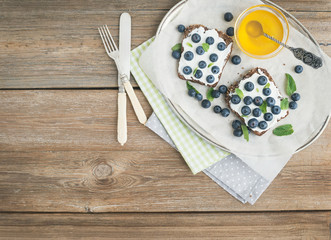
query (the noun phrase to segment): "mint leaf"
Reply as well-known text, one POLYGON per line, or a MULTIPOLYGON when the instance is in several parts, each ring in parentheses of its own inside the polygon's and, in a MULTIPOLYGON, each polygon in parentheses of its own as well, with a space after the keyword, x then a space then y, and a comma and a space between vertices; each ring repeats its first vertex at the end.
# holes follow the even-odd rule
POLYGON ((246 125, 242 124, 241 127, 242 131, 243 131, 244 138, 248 143, 249 139, 249 133, 247 128, 246 125))
POLYGON ((207 51, 208 53, 209 48, 209 44, 207 43, 202 43, 202 47, 206 53, 207 51))
POLYGON ((288 98, 285 98, 281 100, 281 105, 280 103, 281 110, 285 110, 289 108, 289 103, 288 98))
POLYGON ((199 91, 196 90, 189 82, 190 81, 186 81, 186 85, 188 90, 193 89, 195 90, 196 94, 199 94, 199 91))
POLYGON ((211 102, 215 99, 212 97, 212 93, 214 89, 213 88, 209 88, 207 92, 207 96, 206 94, 208 100, 211 102))
POLYGON ((214 63, 210 63, 208 66, 208 68, 212 66, 214 63))
POLYGON ((290 74, 286 73, 287 82, 286 87, 286 92, 288 96, 291 96, 296 90, 296 84, 293 78, 290 74))
POLYGON ((277 136, 285 136, 290 135, 294 132, 293 127, 291 124, 287 124, 280 126, 273 130, 273 134, 277 136))
POLYGON ((259 92, 259 90, 260 89, 256 88, 256 91, 259 92))
POLYGON ((198 69, 198 68, 199 67, 195 68, 193 72, 193 77, 195 75, 198 69))
POLYGON ((270 87, 270 83, 268 83, 263 87, 265 88, 269 88, 270 87))
POLYGON ((267 104, 265 100, 262 105, 258 107, 261 109, 261 110, 264 115, 267 111, 267 104))
POLYGON ((171 51, 176 51, 181 50, 182 46, 182 45, 183 44, 179 43, 175 45, 171 48, 173 50, 171 51))
POLYGON ((242 118, 247 117, 249 116, 243 115, 241 115, 242 118))
POLYGON ((243 99, 244 97, 244 95, 242 91, 238 88, 236 88, 235 91, 240 98, 243 99))
POLYGON ((190 47, 193 47, 191 43, 187 42, 186 44, 190 47))

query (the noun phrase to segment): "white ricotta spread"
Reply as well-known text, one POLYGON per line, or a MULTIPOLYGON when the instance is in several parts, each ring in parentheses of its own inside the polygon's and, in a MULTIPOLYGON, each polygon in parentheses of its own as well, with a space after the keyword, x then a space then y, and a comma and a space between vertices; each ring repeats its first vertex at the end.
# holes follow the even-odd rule
POLYGON ((231 50, 232 44, 231 42, 222 52, 216 46, 221 42, 225 43, 223 38, 219 37, 218 33, 215 29, 205 30, 202 26, 191 31, 189 34, 182 42, 183 51, 179 63, 178 72, 182 75, 187 79, 193 79, 205 85, 210 86, 219 81, 218 77, 221 72, 224 65, 227 57, 231 50), (206 42, 207 37, 214 37, 214 44, 210 45, 208 51, 201 55, 196 54, 196 48, 203 45, 201 44, 206 42), (188 61, 183 57, 186 51, 191 51, 194 56, 192 60, 188 61), (218 55, 218 60, 212 64, 214 65, 207 67, 211 63, 209 56, 214 53, 218 55), (191 39, 191 36, 196 33, 200 35, 201 39, 198 43, 194 43, 191 39), (202 71, 202 76, 199 80, 193 74, 195 69, 198 69, 202 71), (185 66, 191 67, 192 71, 190 74, 184 74, 183 70, 185 66), (217 66, 221 69, 217 74, 212 74, 212 67, 217 66), (214 76, 214 82, 208 83, 206 78, 209 74, 214 76), (200 61, 205 61, 207 66, 201 70, 198 65, 200 61))
MULTIPOLYGON (((264 101, 269 97, 273 97, 275 100, 275 106, 280 106, 281 101, 283 98, 280 93, 274 82, 271 82, 269 78, 258 68, 258 73, 255 73, 250 77, 240 81, 238 88, 244 93, 244 97, 249 96, 253 99, 259 95, 264 101), (263 94, 263 89, 266 85, 259 85, 257 80, 259 76, 264 76, 268 79, 267 85, 269 82, 270 86, 271 93, 268 97, 263 94), (254 89, 250 92, 244 89, 244 84, 250 81, 254 84, 254 89)), ((273 127, 280 119, 286 116, 288 110, 282 110, 278 115, 273 114, 273 119, 270 121, 266 121, 269 126, 265 129, 261 130, 258 126, 252 130, 259 132, 266 131, 273 127)), ((245 123, 248 127, 248 121, 253 118, 255 118, 259 121, 265 121, 263 112, 259 117, 253 116, 253 110, 258 107, 253 103, 247 106, 251 108, 251 112, 248 116, 243 116, 245 123)), ((246 105, 242 98, 239 104, 233 104, 230 99, 230 104, 231 108, 241 116, 243 115, 241 112, 242 107, 246 105)), ((272 114, 271 107, 267 107, 267 112, 272 114)), ((231 96, 236 94, 236 92, 228 94, 231 96)))

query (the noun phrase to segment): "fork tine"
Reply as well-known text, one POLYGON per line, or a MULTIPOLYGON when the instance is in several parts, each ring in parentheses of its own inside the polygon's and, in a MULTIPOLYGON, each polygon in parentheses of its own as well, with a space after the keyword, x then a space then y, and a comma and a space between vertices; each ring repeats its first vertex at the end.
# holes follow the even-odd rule
POLYGON ((107 36, 103 30, 102 28, 98 28, 103 44, 105 47, 107 53, 109 54, 112 50, 112 49, 109 44, 109 40, 107 40, 107 36))
POLYGON ((102 32, 103 32, 108 44, 109 44, 111 51, 115 51, 115 48, 114 48, 112 43, 109 37, 109 35, 105 27, 105 26, 106 25, 102 26, 102 32))
POLYGON ((110 33, 109 29, 107 25, 105 25, 106 29, 107 30, 113 45, 116 50, 118 50, 117 46, 113 39, 112 35, 110 33))
POLYGON ((98 30, 101 38, 106 51, 108 54, 110 52, 109 49, 108 43, 105 42, 107 42, 105 38, 104 40, 104 36, 101 29, 99 27, 98 30))

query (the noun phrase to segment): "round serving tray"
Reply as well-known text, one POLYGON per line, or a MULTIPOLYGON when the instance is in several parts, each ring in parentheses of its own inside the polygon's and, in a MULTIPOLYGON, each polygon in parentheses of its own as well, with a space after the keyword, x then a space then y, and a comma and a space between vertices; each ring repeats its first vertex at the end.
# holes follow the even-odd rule
MULTIPOLYGON (((212 138, 209 134, 197 125, 177 104, 172 102, 170 99, 166 98, 166 100, 173 111, 179 118, 186 125, 199 136, 208 142, 217 147, 221 149, 227 151, 231 151, 223 146, 217 143, 217 141, 212 138)), ((315 45, 319 50, 321 53, 321 50, 318 43, 305 27, 293 16, 288 12, 282 8, 268 0, 262 0, 263 3, 273 6, 277 8, 286 16, 288 21, 290 25, 310 39, 315 45)), ((178 15, 183 6, 189 1, 187 0, 182 0, 169 10, 169 11, 164 17, 160 23, 156 33, 158 36, 161 32, 167 25, 174 18, 178 15)), ((323 132, 328 124, 330 119, 329 115, 325 120, 321 125, 321 126, 314 136, 313 136, 304 144, 296 150, 296 153, 304 149, 313 143, 323 132)))

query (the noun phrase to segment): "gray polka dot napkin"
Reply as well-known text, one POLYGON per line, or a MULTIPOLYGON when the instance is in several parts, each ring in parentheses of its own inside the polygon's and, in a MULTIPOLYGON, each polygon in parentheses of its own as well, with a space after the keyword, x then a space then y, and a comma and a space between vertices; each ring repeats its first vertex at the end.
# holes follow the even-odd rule
MULTIPOLYGON (((260 175, 253 170, 245 163, 239 158, 232 154, 217 162, 203 171, 210 178, 234 197, 243 203, 247 203, 254 204, 261 195, 267 188, 271 182, 268 181, 260 175)), ((165 129, 155 114, 153 113, 147 121, 146 126, 156 133, 173 147, 176 149, 176 147, 165 129)))

